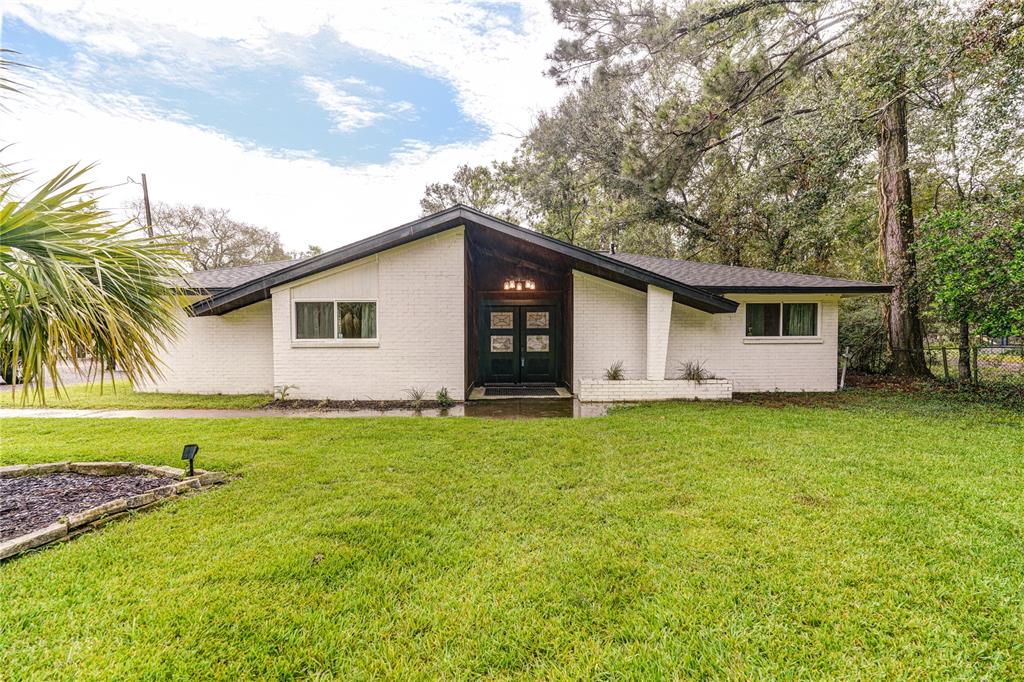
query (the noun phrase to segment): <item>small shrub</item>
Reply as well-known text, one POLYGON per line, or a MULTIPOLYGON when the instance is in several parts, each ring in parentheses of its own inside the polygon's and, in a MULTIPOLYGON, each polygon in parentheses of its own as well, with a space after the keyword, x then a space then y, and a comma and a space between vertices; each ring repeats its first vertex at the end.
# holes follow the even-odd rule
POLYGON ((447 387, 443 387, 435 394, 435 399, 441 408, 448 408, 454 405, 454 400, 450 396, 447 387))
POLYGON ((298 388, 296 385, 276 385, 273 392, 275 402, 276 401, 283 401, 287 399, 287 396, 290 390, 298 388))
POLYGON ((680 364, 677 373, 676 379, 693 381, 699 383, 709 380, 718 379, 715 375, 706 369, 702 361, 687 361, 680 364))
POLYGON ((408 396, 411 406, 415 409, 420 409, 425 398, 426 394, 426 390, 421 387, 411 387, 405 390, 405 394, 408 396))
POLYGON ((622 361, 617 361, 605 370, 605 379, 612 381, 620 381, 624 379, 623 365, 622 361))

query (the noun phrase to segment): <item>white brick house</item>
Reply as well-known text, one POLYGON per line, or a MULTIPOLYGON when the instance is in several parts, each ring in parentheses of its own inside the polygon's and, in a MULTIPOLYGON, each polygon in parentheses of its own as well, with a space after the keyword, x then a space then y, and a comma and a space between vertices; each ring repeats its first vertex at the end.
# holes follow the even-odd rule
POLYGON ((678 398, 723 399, 738 391, 830 391, 836 389, 838 309, 841 296, 887 292, 887 285, 623 254, 592 252, 499 220, 469 208, 458 206, 339 249, 306 259, 193 273, 182 284, 193 299, 180 336, 165 345, 161 378, 141 388, 154 391, 193 393, 269 393, 277 386, 289 386, 289 397, 350 400, 402 400, 411 387, 421 388, 431 395, 444 386, 456 401, 480 394, 479 388, 562 387, 584 401, 655 400, 678 398), (693 381, 678 378, 683 364, 698 363, 716 378, 693 381), (606 371, 621 365, 623 380, 607 380, 606 371))

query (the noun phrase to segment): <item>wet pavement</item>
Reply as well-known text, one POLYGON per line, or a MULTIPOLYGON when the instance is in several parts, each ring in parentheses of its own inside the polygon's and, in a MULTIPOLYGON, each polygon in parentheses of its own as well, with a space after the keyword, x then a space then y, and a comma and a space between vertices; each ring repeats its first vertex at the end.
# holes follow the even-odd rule
POLYGON ((0 418, 200 418, 343 418, 366 417, 474 417, 501 419, 567 418, 597 417, 606 414, 610 405, 606 403, 580 403, 573 399, 507 399, 474 401, 456 405, 446 410, 426 409, 418 411, 407 409, 376 410, 372 409, 335 410, 251 409, 147 409, 141 410, 36 408, 30 409, 0 408, 0 418))

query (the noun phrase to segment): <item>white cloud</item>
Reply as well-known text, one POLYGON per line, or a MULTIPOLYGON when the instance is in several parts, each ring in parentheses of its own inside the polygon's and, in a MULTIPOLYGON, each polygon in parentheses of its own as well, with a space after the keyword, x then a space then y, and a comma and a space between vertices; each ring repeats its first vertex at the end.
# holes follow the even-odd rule
MULTIPOLYGON (((185 79, 204 70, 213 71, 232 59, 292 59, 294 47, 328 29, 336 32, 341 41, 452 83, 460 108, 492 133, 483 143, 434 146, 411 140, 386 163, 343 167, 301 154, 260 149, 190 123, 185 117, 159 110, 142 99, 82 90, 68 73, 34 77, 33 96, 4 116, 3 138, 18 143, 12 156, 28 160, 45 172, 76 160, 99 161, 98 180, 113 184, 146 170, 154 198, 231 208, 236 217, 280 231, 291 248, 313 243, 331 248, 416 217, 424 185, 448 177, 460 163, 482 163, 509 155, 537 112, 552 105, 558 97, 554 84, 543 76, 546 55, 559 35, 545 0, 521 0, 522 25, 517 31, 508 20, 469 0, 417 0, 327 5, 301 1, 252 0, 241 13, 234 3, 182 0, 170 3, 140 3, 135 0, 56 0, 13 2, 4 10, 61 39, 146 58, 150 68, 166 69, 169 77, 185 79)), ((303 81, 342 131, 380 122, 381 117, 409 113, 408 102, 379 102, 374 84, 339 77, 335 82, 311 77, 303 81)), ((138 189, 130 185, 114 191, 111 200, 122 201, 138 189)))
MULTIPOLYGON (((343 167, 299 154, 280 154, 243 144, 225 135, 155 111, 141 98, 99 98, 53 79, 31 81, 32 95, 4 116, 3 137, 20 141, 4 154, 6 159, 37 170, 38 180, 75 161, 100 161, 91 176, 99 185, 117 185, 146 171, 152 200, 230 208, 234 217, 279 231, 290 248, 303 247, 311 243, 330 249, 418 217, 418 200, 427 181, 448 177, 459 163, 483 163, 504 153, 501 141, 439 147, 408 140, 388 163, 343 167)), ((127 184, 108 190, 106 204, 118 207, 141 197, 139 185, 127 184)))
POLYGON ((330 114, 337 130, 341 132, 349 132, 372 125, 379 120, 389 118, 412 111, 413 107, 411 103, 405 101, 381 103, 368 98, 352 94, 324 79, 312 76, 305 76, 302 80, 304 86, 315 94, 317 103, 330 114))

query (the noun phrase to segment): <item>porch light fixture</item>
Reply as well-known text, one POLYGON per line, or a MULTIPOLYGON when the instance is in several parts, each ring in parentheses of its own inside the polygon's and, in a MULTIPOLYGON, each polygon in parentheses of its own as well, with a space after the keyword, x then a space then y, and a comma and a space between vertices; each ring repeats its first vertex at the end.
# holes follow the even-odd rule
POLYGON ((503 286, 503 290, 508 291, 521 291, 525 290, 532 291, 536 289, 536 285, 534 281, 530 279, 517 279, 511 278, 504 281, 503 286))

